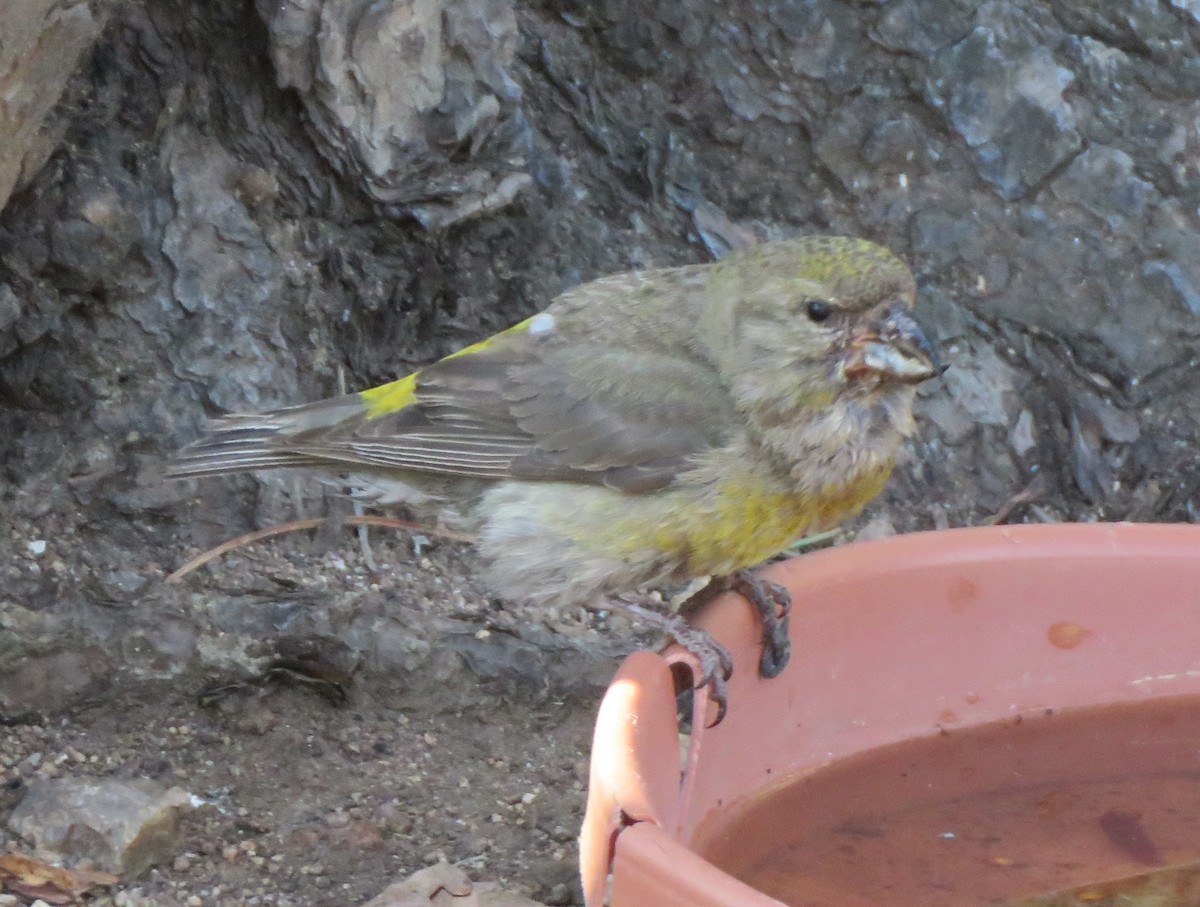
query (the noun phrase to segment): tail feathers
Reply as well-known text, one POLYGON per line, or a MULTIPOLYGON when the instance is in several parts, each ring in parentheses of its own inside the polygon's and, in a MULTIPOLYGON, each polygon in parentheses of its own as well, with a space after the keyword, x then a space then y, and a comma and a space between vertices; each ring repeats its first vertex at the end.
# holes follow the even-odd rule
POLYGON ((177 453, 167 468, 168 478, 197 478, 262 469, 290 467, 311 467, 329 463, 327 459, 291 449, 288 445, 300 435, 331 428, 363 413, 363 404, 356 394, 260 414, 234 414, 214 421, 204 436, 177 453))
POLYGON ((177 479, 200 478, 263 469, 312 466, 320 465, 322 461, 298 455, 250 447, 239 449, 198 445, 180 452, 168 466, 166 474, 168 478, 177 479))

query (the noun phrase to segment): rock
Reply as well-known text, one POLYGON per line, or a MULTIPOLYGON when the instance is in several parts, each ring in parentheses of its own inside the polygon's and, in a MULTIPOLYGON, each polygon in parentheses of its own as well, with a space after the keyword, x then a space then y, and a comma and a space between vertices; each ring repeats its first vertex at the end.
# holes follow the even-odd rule
POLYGON ((988 347, 979 346, 964 350, 952 358, 941 387, 931 391, 928 399, 923 398, 922 415, 936 426, 947 444, 960 444, 978 425, 1008 426, 1015 416, 1015 372, 988 347))
POLYGON ((428 226, 440 228, 508 205, 533 179, 523 171, 529 131, 521 106, 522 91, 510 72, 515 58, 517 27, 513 4, 507 0, 292 0, 286 3, 259 0, 258 9, 270 32, 272 57, 280 85, 298 90, 320 150, 337 169, 380 201, 406 209, 428 226))
POLYGON ((580 884, 578 868, 573 861, 546 858, 532 863, 529 868, 529 874, 534 886, 534 893, 546 904, 555 907, 581 901, 580 884))
MULTIPOLYGON (((543 907, 542 903, 522 896, 501 890, 498 883, 490 882, 477 884, 475 889, 479 896, 480 907, 543 907)), ((571 903, 582 903, 581 899, 571 903)))
POLYGON ((168 862, 176 856, 180 845, 180 816, 194 807, 193 797, 178 788, 165 788, 152 782, 124 781, 113 779, 59 779, 36 779, 30 782, 26 796, 14 810, 9 822, 12 831, 33 842, 39 850, 70 861, 89 859, 98 867, 117 874, 126 880, 134 878, 152 866, 168 862))
POLYGON ((944 110, 952 126, 974 150, 977 172, 1006 199, 1018 199, 1077 152, 1083 146, 1073 111, 1062 95, 1075 79, 1074 73, 1059 64, 1048 49, 979 25, 962 41, 937 56, 931 85, 931 103, 944 110))
POLYGON ((883 5, 871 31, 872 38, 889 49, 911 53, 926 58, 932 57, 939 50, 963 39, 971 29, 975 19, 977 4, 958 0, 893 0, 883 5))
POLYGON ((494 883, 474 884, 462 869, 444 862, 440 862, 414 873, 410 876, 393 884, 363 907, 536 907, 543 905, 520 896, 502 891, 494 883))
POLYGON ((281 370, 270 364, 287 347, 280 324, 283 313, 275 302, 283 286, 284 274, 280 261, 270 250, 267 236, 230 186, 241 169, 237 159, 206 136, 186 132, 166 150, 171 175, 174 215, 166 227, 161 249, 173 266, 172 290, 175 301, 200 324, 212 325, 206 330, 194 330, 179 339, 189 364, 187 376, 202 381, 213 404, 227 411, 278 404, 294 385, 288 375, 297 365, 290 355, 283 357, 281 370), (236 319, 215 324, 222 312, 237 311, 236 319))
POLYGON ((14 716, 29 713, 52 714, 72 704, 84 695, 96 693, 101 689, 112 669, 112 661, 100 647, 88 646, 73 650, 17 659, 12 668, 0 672, 0 715, 14 716))
MULTIPOLYGON (((0 157, 0 210, 13 191, 35 175, 58 144, 66 125, 65 121, 44 129, 46 118, 61 96, 80 58, 100 33, 102 18, 87 0, 0 0, 0 19, 4 24, 4 36, 0 46, 0 145, 5 151, 0 157)), ((3 327, 3 314, 0 310, 0 331, 3 327)))
POLYGON ((1053 188, 1054 195, 1066 202, 1078 205, 1113 230, 1126 230, 1144 217, 1147 208, 1156 194, 1153 185, 1136 175, 1132 158, 1122 150, 1101 146, 1090 148, 1079 155, 1055 182, 1053 188))
POLYGON ((463 870, 450 864, 442 862, 418 871, 406 878, 391 885, 363 907, 426 907, 431 904, 441 907, 452 903, 464 907, 478 907, 478 896, 474 895, 471 880, 463 870))

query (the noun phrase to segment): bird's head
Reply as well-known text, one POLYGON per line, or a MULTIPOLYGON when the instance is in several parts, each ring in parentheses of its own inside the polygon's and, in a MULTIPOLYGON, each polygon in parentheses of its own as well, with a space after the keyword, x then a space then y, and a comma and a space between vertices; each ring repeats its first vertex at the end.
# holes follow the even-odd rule
POLYGON ((941 373, 935 349, 911 313, 915 300, 916 285, 908 268, 887 249, 865 240, 842 237, 807 237, 737 250, 715 264, 708 286, 701 336, 728 380, 736 401, 747 411, 770 420, 789 421, 806 410, 823 409, 839 401, 859 408, 881 404, 887 409, 910 407, 916 384, 941 373))

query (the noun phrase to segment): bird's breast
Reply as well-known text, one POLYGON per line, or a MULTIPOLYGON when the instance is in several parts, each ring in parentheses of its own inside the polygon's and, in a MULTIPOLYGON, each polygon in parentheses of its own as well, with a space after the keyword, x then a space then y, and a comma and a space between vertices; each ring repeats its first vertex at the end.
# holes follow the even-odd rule
POLYGON ((690 575, 725 574, 763 562, 788 547, 804 535, 833 527, 856 514, 881 491, 893 467, 888 462, 863 472, 845 482, 827 485, 813 492, 804 492, 736 479, 720 484, 713 498, 694 523, 690 521, 680 540, 686 556, 685 572, 690 575))
POLYGON ((879 493, 891 472, 892 462, 879 462, 847 479, 806 491, 752 467, 729 469, 702 489, 690 484, 647 496, 593 540, 609 548, 624 548, 629 554, 650 549, 660 552, 663 562, 673 564, 676 579, 705 575, 722 575, 760 563, 779 553, 804 535, 830 528, 858 513, 866 503, 879 493))

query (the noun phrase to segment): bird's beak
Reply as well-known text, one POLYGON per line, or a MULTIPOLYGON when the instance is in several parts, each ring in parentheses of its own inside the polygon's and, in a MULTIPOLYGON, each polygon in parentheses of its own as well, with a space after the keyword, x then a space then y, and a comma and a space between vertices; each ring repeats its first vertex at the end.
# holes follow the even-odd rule
POLYGON ((853 334, 845 362, 845 374, 849 379, 875 377, 905 383, 916 384, 943 373, 936 350, 921 327, 905 308, 897 305, 890 307, 853 334))

